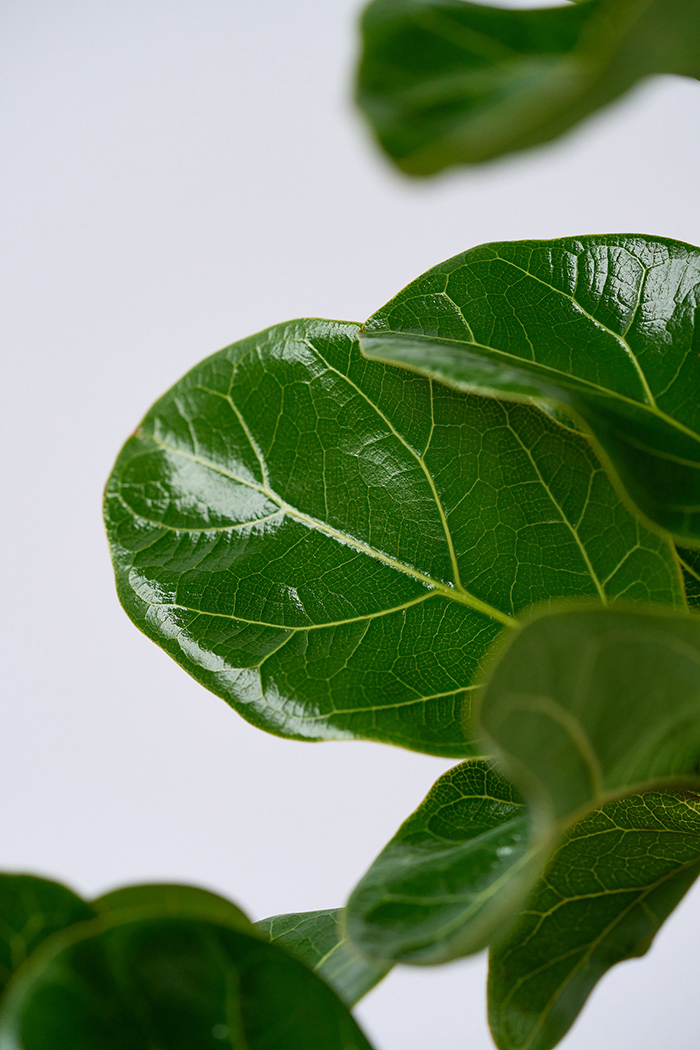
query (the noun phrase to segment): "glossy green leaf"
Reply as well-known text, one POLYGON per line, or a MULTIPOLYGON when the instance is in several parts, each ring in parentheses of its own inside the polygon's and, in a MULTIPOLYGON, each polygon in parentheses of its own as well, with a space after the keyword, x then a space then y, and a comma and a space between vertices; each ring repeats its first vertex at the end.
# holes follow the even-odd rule
POLYGON ((376 965, 359 952, 344 932, 344 915, 341 909, 278 915, 257 922, 255 926, 271 943, 275 943, 298 958, 327 982, 347 1005, 352 1006, 358 1001, 385 976, 390 967, 386 965, 376 965))
POLYGON ((575 825, 565 836, 507 941, 492 949, 489 978, 489 1012, 491 1028, 499 1050, 551 1050, 570 1027, 597 981, 617 962, 646 953, 658 929, 699 874, 700 866, 700 800, 697 796, 652 793, 611 801, 575 825))
POLYGON ((608 458, 629 496, 653 522, 675 534, 686 545, 700 543, 700 336, 694 320, 700 284, 700 250, 683 243, 638 235, 607 235, 545 241, 502 242, 477 247, 434 268, 403 290, 366 324, 361 343, 367 356, 403 365, 461 389, 505 398, 545 400, 581 417, 608 458))
POLYGON ((41 942, 63 928, 93 918, 95 913, 92 907, 63 885, 45 879, 23 874, 0 874, 0 993, 4 988, 11 976, 41 942))
POLYGON ((373 0, 363 18, 364 51, 359 73, 358 100, 385 151, 405 172, 426 176, 454 164, 473 164, 551 140, 619 96, 644 77, 661 72, 700 76, 700 10, 693 0, 596 0, 546 9, 508 10, 456 0, 373 0))
POLYGON ((426 798, 380 854, 351 895, 347 908, 347 930, 355 945, 370 956, 401 962, 425 964, 443 962, 484 948, 501 929, 505 918, 522 900, 521 881, 526 878, 529 887, 542 862, 537 846, 532 849, 529 813, 512 785, 484 760, 470 760, 452 768, 437 781, 426 798))
POLYGON ((237 1050, 371 1050, 345 1006, 332 990, 297 959, 254 935, 218 922, 220 904, 213 904, 213 921, 159 914, 155 903, 152 916, 135 918, 129 910, 120 907, 51 937, 34 953, 9 985, 0 1015, 0 1049, 5 1050, 154 1050, 154 1046, 175 1050, 216 1050, 222 1046, 237 1050))
POLYGON ((106 516, 120 597, 132 620, 195 677, 256 725, 284 736, 306 739, 363 738, 389 742, 436 754, 462 757, 474 752, 468 724, 475 680, 490 644, 519 611, 535 603, 568 596, 635 599, 684 606, 679 568, 668 542, 646 529, 622 505, 585 439, 533 407, 462 395, 418 376, 366 360, 359 352, 354 324, 299 320, 228 347, 199 365, 157 402, 120 455, 107 487, 106 516))

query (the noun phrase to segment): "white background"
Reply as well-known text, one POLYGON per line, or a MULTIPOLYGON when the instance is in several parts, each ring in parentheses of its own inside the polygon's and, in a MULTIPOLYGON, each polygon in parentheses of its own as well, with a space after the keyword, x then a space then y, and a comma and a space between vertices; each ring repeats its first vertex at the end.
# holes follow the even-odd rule
MULTIPOLYGON (((482 241, 613 231, 651 232, 700 244, 698 193, 700 86, 691 80, 657 79, 553 148, 429 183, 413 183, 394 173, 373 148, 349 102, 357 0, 4 0, 0 14, 3 414, 1 663, 5 688, 0 743, 0 868, 50 874, 90 894, 134 880, 190 880, 236 898, 253 916, 340 905, 354 882, 447 763, 376 744, 286 742, 257 731, 194 682, 132 626, 117 604, 100 516, 101 490, 118 449, 153 400, 202 357, 265 326, 303 314, 360 321, 425 268, 482 241)), ((697 1050, 700 894, 694 893, 668 924, 647 960, 622 965, 603 982, 566 1043, 566 1050, 697 1050)), ((398 969, 359 1007, 358 1014, 378 1050, 488 1049, 484 1001, 485 958, 435 970, 398 969)))

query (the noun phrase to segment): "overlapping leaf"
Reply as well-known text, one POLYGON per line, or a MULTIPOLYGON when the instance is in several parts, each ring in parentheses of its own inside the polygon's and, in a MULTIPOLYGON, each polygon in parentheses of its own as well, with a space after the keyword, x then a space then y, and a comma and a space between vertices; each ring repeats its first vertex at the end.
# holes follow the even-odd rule
POLYGON ((476 759, 459 764, 440 778, 422 804, 380 854, 351 895, 347 909, 347 931, 356 945, 371 957, 407 963, 439 963, 482 949, 501 931, 505 915, 522 901, 521 882, 536 876, 540 850, 532 845, 529 813, 512 785, 485 761, 476 759))
POLYGON ((343 910, 338 909, 277 915, 257 922, 255 926, 270 942, 278 944, 291 954, 296 956, 330 985, 348 1006, 354 1005, 386 975, 390 965, 376 965, 360 953, 345 934, 343 910))
POLYGON ((66 887, 56 882, 24 874, 0 874, 0 993, 13 974, 42 941, 67 926, 93 918, 96 910, 66 887))
POLYGON ((551 140, 620 95, 645 76, 658 73, 700 74, 700 13, 697 4, 683 0, 593 0, 546 9, 508 10, 456 0, 373 0, 363 18, 363 55, 359 73, 358 100, 385 151, 406 173, 428 175, 451 165, 476 163, 551 140))
POLYGON ((490 987, 492 1022, 500 1050, 550 1050, 572 1023, 597 979, 613 964, 647 949, 655 932, 696 877, 700 861, 700 629, 697 618, 644 611, 569 608, 535 618, 509 638, 484 688, 480 720, 488 735, 485 747, 498 753, 512 784, 481 759, 460 764, 439 780, 423 804, 379 856, 351 896, 348 906, 348 932, 359 948, 374 957, 420 963, 439 962, 495 943, 490 987))
POLYGON ((199 680, 255 724, 278 734, 305 739, 368 737, 442 755, 465 756, 474 751, 468 725, 475 677, 491 642, 519 611, 533 604, 567 596, 650 600, 681 606, 684 602, 676 557, 666 541, 645 528, 623 507, 585 440, 533 407, 462 395, 439 384, 363 359, 355 341, 356 325, 301 320, 238 343, 203 362, 161 399, 123 449, 107 486, 106 515, 121 600, 133 621, 199 680))
POLYGON ((700 544, 700 338, 695 320, 700 283, 700 251, 686 244, 638 235, 607 235, 545 241, 504 242, 481 246, 439 265, 408 286, 366 324, 362 337, 363 351, 370 357, 397 363, 463 389, 514 399, 540 398, 579 414, 612 464, 629 496, 653 522, 675 534, 684 545, 700 544))
POLYGON ((500 1050, 550 1050, 568 1030, 597 981, 617 962, 646 953, 659 928, 700 872, 700 797, 689 795, 650 793, 612 801, 583 819, 567 833, 507 940, 492 950, 489 977, 489 1018, 495 1040, 500 1050))
MULTIPOLYGON (((42 940, 15 973, 0 1007, 0 1047, 4 1050, 147 1050, 157 1045, 174 1050, 230 1048, 254 1050, 372 1050, 342 1002, 310 969, 284 950, 261 939, 241 911, 218 896, 195 888, 179 886, 140 886, 117 891, 95 902, 95 911, 83 904, 83 915, 60 908, 61 914, 75 921, 42 940)), ((47 884, 22 897, 20 908, 31 909, 33 900, 52 907, 60 897, 53 889, 47 898, 47 884)), ((44 911, 34 913, 34 928, 46 927, 44 911)), ((64 906, 67 891, 60 887, 64 906)))

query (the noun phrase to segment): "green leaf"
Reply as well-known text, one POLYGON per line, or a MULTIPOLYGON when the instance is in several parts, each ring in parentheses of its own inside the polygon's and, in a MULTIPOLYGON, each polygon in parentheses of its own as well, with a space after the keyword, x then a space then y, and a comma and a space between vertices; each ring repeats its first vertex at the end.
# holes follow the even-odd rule
POLYGON ((347 1009, 329 987, 293 956, 255 936, 219 922, 220 904, 214 903, 212 921, 158 914, 155 902, 152 916, 136 918, 121 908, 51 937, 23 966, 9 987, 0 1014, 0 1048, 6 1050, 151 1050, 156 1046, 174 1050, 215 1050, 220 1047, 244 1050, 371 1050, 347 1009))
POLYGON ((638 235, 607 235, 545 241, 502 242, 477 247, 434 268, 403 290, 365 325, 361 346, 369 357, 400 364, 461 389, 505 398, 546 400, 585 421, 629 496, 653 522, 675 534, 686 545, 700 544, 700 340, 694 319, 700 284, 700 250, 683 243, 638 235))
POLYGON ((254 926, 241 910, 230 901, 202 888, 179 884, 144 884, 121 888, 104 895, 93 902, 93 906, 98 913, 128 911, 133 919, 143 915, 150 915, 154 913, 180 918, 200 918, 249 933, 254 933, 254 926))
POLYGON ((63 885, 38 877, 20 874, 0 874, 0 992, 4 989, 11 976, 41 942, 63 928, 92 918, 95 913, 92 907, 63 885))
POLYGON ((613 798, 660 786, 687 785, 692 791, 700 782, 700 618, 655 614, 629 608, 625 612, 605 609, 565 610, 540 616, 515 633, 494 667, 484 691, 480 718, 485 731, 501 758, 505 769, 529 802, 538 827, 565 826, 581 814, 613 798))
POLYGON ((683 575, 687 601, 690 608, 694 610, 700 609, 700 550, 678 547, 677 552, 683 575))
POLYGON ((157 402, 121 453, 108 484, 105 509, 120 598, 132 620, 195 677, 253 723, 272 732, 299 739, 360 738, 389 742, 431 753, 459 757, 474 753, 469 720, 476 678, 491 642, 530 604, 568 596, 655 601, 685 607, 678 565, 668 542, 646 529, 622 505, 585 439, 533 407, 463 395, 401 370, 368 361, 359 353, 354 324, 300 320, 236 343, 200 364, 157 402))
POLYGON ((407 174, 428 175, 455 164, 473 164, 551 140, 625 92, 642 78, 662 72, 700 76, 700 11, 697 4, 684 0, 596 0, 547 9, 507 10, 455 0, 374 0, 367 8, 362 22, 364 49, 359 72, 358 101, 386 152, 407 174))
POLYGON ((521 902, 520 880, 528 876, 528 887, 539 870, 539 850, 531 847, 530 817, 517 792, 487 761, 471 760, 456 766, 440 777, 418 809, 403 825, 374 862, 351 895, 347 908, 347 930, 356 947, 370 956, 398 962, 425 964, 444 962, 485 948, 502 926, 505 915, 521 902), (516 891, 515 903, 511 898, 511 888, 516 891))
POLYGON ((298 958, 327 982, 348 1006, 354 1005, 386 975, 391 966, 374 964, 360 953, 344 933, 344 915, 342 909, 278 915, 257 922, 254 926, 272 943, 276 943, 298 958))
POLYGON ((658 929, 698 875, 700 862, 700 800, 697 796, 651 793, 610 802, 575 825, 565 836, 507 941, 492 949, 489 978, 489 1018, 494 1038, 500 1050, 551 1050, 569 1029, 597 981, 617 962, 646 953, 658 929))

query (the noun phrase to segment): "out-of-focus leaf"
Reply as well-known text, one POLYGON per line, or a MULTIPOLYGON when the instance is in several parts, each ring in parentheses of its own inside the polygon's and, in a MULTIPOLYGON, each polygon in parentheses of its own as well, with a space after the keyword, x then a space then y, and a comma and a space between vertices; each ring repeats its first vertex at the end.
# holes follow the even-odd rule
MULTIPOLYGON (((27 961, 9 985, 0 1015, 0 1047, 5 1050, 152 1050, 156 1047, 174 1050, 216 1050, 225 1046, 235 1050, 371 1050, 348 1010, 331 989, 296 958, 254 935, 218 922, 222 907, 215 899, 212 919, 175 917, 168 912, 159 915, 155 895, 151 894, 154 909, 149 918, 144 913, 144 896, 136 909, 142 916, 135 919, 127 908, 118 907, 52 936, 27 961)), ((203 898, 194 905, 203 917, 203 898)))
POLYGON ((91 906, 66 887, 58 883, 31 875, 17 874, 0 874, 0 991, 2 991, 12 975, 41 942, 62 928, 93 918, 96 913, 91 906))
POLYGON ((361 335, 363 351, 370 357, 399 364, 464 390, 503 398, 547 400, 577 414, 586 424, 630 497, 650 520, 674 534, 685 545, 700 544, 700 336, 695 318, 700 290, 700 250, 679 242, 639 235, 606 235, 543 241, 503 242, 477 247, 428 271, 370 319, 361 335))
POLYGON ((128 911, 131 918, 137 918, 141 915, 150 915, 155 911, 162 916, 193 919, 200 918, 226 926, 252 933, 254 928, 250 921, 240 909, 230 901, 202 888, 179 884, 143 884, 120 888, 102 896, 93 902, 94 909, 99 913, 128 911))
POLYGON ((455 164, 473 164, 551 140, 624 93, 644 77, 662 72, 700 76, 700 10, 695 0, 597 0, 545 9, 509 10, 456 0, 373 0, 363 18, 363 55, 359 73, 358 100, 386 153, 405 173, 428 175, 455 164))
POLYGON ((363 358, 356 344, 356 325, 300 320, 237 343, 201 363, 156 403, 120 455, 107 487, 106 516, 120 597, 132 620, 195 677, 254 724, 281 735, 303 739, 362 738, 390 742, 430 753, 460 757, 474 753, 469 721, 475 679, 491 642, 525 607, 563 597, 631 598, 685 607, 679 569, 669 542, 644 528, 623 506, 586 440, 533 407, 462 395, 432 381, 363 358))
POLYGON ((499 1050, 551 1050, 569 1029, 596 983, 615 963, 646 953, 660 926, 693 883, 700 869, 700 798, 690 795, 650 793, 612 801, 583 819, 566 834, 507 940, 492 949, 489 976, 489 1020, 499 1050))
POLYGON ((348 1006, 354 1005, 385 976, 389 969, 390 965, 376 965, 360 953, 346 936, 343 927, 344 917, 341 909, 276 915, 258 922, 254 925, 271 943, 275 943, 297 957, 327 982, 348 1006))
POLYGON ((504 917, 523 896, 519 886, 524 878, 529 889, 540 859, 537 845, 532 845, 529 815, 514 787, 483 760, 470 760, 452 768, 437 781, 426 798, 379 855, 351 895, 347 909, 347 928, 352 941, 369 956, 406 963, 440 963, 484 948, 503 925, 504 917))

